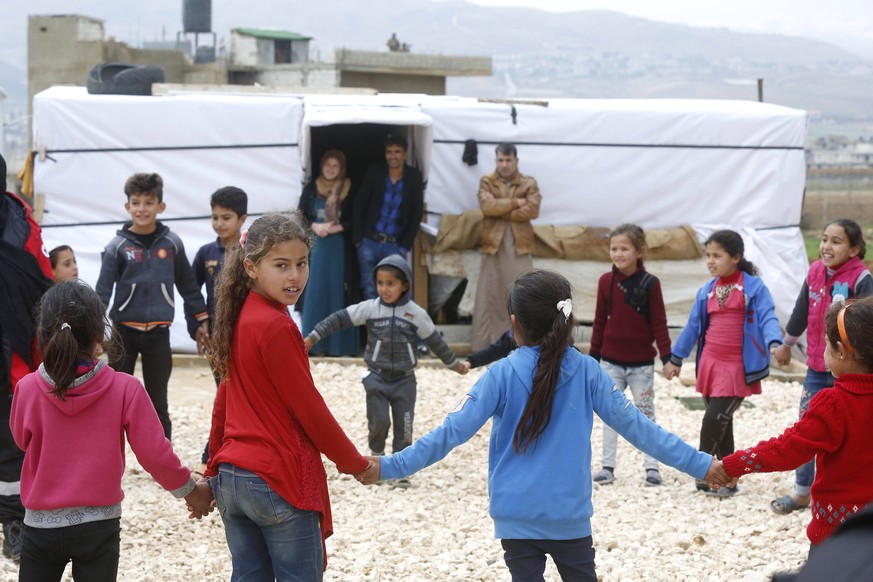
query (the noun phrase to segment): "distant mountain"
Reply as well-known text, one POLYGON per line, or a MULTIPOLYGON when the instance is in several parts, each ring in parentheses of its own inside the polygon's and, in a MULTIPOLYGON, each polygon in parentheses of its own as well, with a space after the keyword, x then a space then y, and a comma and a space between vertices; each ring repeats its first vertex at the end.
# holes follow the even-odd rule
MULTIPOLYGON (((821 41, 775 35, 737 33, 724 29, 701 28, 657 22, 606 11, 554 13, 522 8, 489 8, 461 1, 433 2, 425 0, 259 0, 247 3, 213 3, 213 29, 226 40, 232 27, 276 27, 311 35, 322 58, 331 54, 333 48, 344 47, 366 50, 387 50, 385 44, 393 31, 417 53, 491 55, 495 61, 493 78, 457 78, 449 80, 449 91, 455 94, 498 97, 622 97, 757 98, 756 78, 764 78, 764 100, 840 118, 871 117, 870 97, 873 93, 873 62, 821 41)), ((105 19, 107 32, 123 40, 156 38, 163 29, 171 38, 181 27, 182 0, 142 0, 120 3, 115 0, 89 0, 85 15, 105 19)), ((13 100, 26 84, 24 62, 7 67, 0 60, 0 83, 13 100)), ((11 26, 27 26, 16 18, 0 21, 0 58, 9 61, 10 48, 11 26)), ((41 4, 56 5, 55 13, 70 13, 67 2, 42 0, 41 4)))

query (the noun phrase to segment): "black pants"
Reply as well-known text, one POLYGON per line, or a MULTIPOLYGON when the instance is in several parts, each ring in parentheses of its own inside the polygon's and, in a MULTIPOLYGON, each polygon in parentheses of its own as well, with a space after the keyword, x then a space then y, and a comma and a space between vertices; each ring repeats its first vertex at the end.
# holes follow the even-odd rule
POLYGON ((699 450, 706 452, 721 459, 734 452, 733 415, 744 399, 740 397, 703 397, 706 407, 700 433, 700 443, 699 450))
POLYGON ((512 582, 542 582, 545 568, 545 555, 551 555, 563 582, 597 582, 595 567, 595 553, 592 536, 568 540, 502 539, 501 544, 504 550, 504 560, 510 571, 512 582))
POLYGON ((9 424, 12 396, 9 388, 10 384, 8 375, 0 388, 0 523, 6 523, 24 518, 24 509, 20 499, 20 478, 24 454, 17 446, 12 436, 9 424))
POLYGON ((413 434, 414 411, 417 392, 417 383, 414 375, 405 376, 391 381, 387 380, 377 373, 371 371, 362 379, 366 394, 366 405, 368 424, 368 441, 371 452, 382 454, 385 450, 386 440, 393 420, 393 431, 392 452, 395 453, 412 444, 413 434))
POLYGON ((119 324, 116 328, 123 346, 123 353, 109 361, 109 365, 116 371, 133 374, 138 355, 142 354, 142 371, 145 388, 155 408, 167 438, 171 438, 172 425, 168 410, 168 384, 172 368, 172 356, 168 327, 161 327, 142 332, 119 324))
POLYGON ((115 518, 66 527, 46 529, 24 526, 24 530, 19 576, 19 580, 31 582, 60 582, 67 563, 72 561, 72 575, 75 582, 110 582, 116 580, 120 551, 120 518, 115 518))

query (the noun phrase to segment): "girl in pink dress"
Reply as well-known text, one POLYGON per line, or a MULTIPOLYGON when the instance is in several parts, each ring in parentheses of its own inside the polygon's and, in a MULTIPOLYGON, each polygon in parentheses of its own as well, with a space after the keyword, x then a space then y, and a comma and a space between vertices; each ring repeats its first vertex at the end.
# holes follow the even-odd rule
MULTIPOLYGON (((740 234, 730 230, 721 230, 713 233, 704 243, 707 266, 714 278, 698 291, 688 322, 673 348, 670 362, 664 366, 664 376, 670 379, 678 375, 682 362, 697 345, 696 390, 702 394, 706 408, 701 429, 699 450, 708 452, 720 459, 734 451, 733 415, 747 396, 761 393, 760 381, 769 374, 770 349, 782 344, 782 337, 771 294, 758 275, 755 266, 744 258, 744 245, 740 234)), ((719 496, 731 496, 740 491, 735 487, 711 491, 705 482, 697 482, 697 489, 719 496)))

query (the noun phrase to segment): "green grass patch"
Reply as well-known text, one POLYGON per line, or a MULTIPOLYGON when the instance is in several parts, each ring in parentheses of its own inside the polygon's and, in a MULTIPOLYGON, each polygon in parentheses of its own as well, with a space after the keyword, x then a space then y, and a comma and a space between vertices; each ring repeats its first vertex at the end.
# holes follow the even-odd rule
POLYGON ((803 234, 806 252, 810 263, 818 259, 819 257, 819 246, 821 238, 821 231, 805 231, 803 234))
MULTIPOLYGON (((690 396, 688 397, 676 397, 685 408, 689 410, 705 410, 706 406, 701 396, 690 396)), ((741 404, 742 407, 751 408, 756 407, 746 398, 741 404)))

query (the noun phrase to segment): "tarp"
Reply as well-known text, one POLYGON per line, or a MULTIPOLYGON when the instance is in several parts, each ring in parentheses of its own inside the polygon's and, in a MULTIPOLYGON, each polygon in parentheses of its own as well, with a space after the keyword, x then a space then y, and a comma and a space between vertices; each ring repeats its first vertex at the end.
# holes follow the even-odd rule
MULTIPOLYGON (((425 200, 432 221, 440 214, 459 214, 477 208, 476 193, 481 176, 494 170, 494 145, 506 141, 517 143, 521 171, 537 178, 544 200, 537 226, 610 228, 627 221, 652 229, 665 229, 691 223, 700 241, 711 224, 740 230, 774 297, 783 322, 791 309, 807 268, 799 225, 805 177, 806 112, 756 102, 701 100, 550 100, 544 104, 480 102, 470 98, 411 95, 270 95, 195 93, 149 97, 88 95, 84 88, 53 87, 34 97, 34 148, 47 154, 34 164, 35 193, 45 199, 44 227, 47 244, 70 244, 77 251, 82 279, 96 283, 100 251, 125 219, 123 183, 131 173, 155 171, 164 176, 167 211, 160 217, 183 237, 189 256, 214 236, 210 227, 208 197, 215 189, 232 183, 248 191, 250 215, 296 206, 303 183, 311 169, 311 130, 325 125, 373 123, 405 126, 410 135, 411 157, 428 178, 425 200), (470 167, 461 159, 467 139, 478 143, 478 164, 470 167)), ((698 286, 663 274, 665 295, 689 302, 698 286)), ((170 339, 175 349, 193 349, 179 314, 170 339)), ((597 278, 586 276, 576 287, 583 294, 593 289, 597 278)), ((588 272, 603 272, 609 263, 593 263, 588 272)), ((445 261, 431 257, 435 274, 445 261)), ((703 281, 708 276, 700 260, 696 265, 703 281)), ((475 274, 470 274, 469 294, 475 286, 475 274)))

